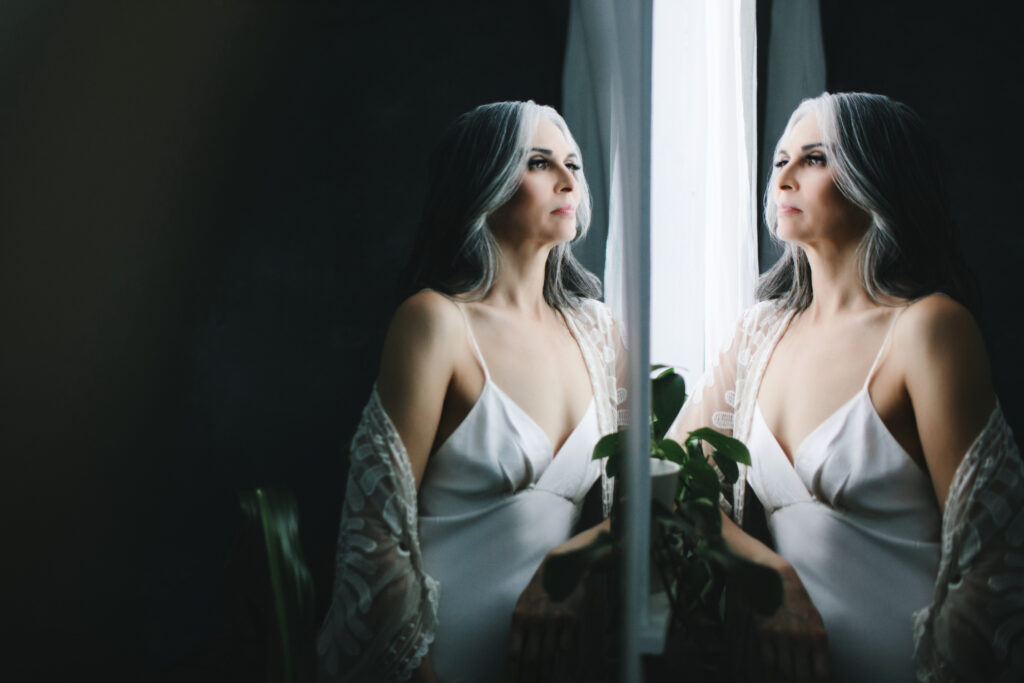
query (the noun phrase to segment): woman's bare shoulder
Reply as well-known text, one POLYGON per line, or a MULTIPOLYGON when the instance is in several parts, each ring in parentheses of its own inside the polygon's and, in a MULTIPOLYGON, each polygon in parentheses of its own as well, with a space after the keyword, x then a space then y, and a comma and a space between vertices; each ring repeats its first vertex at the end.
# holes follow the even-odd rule
POLYGON ((984 355, 984 344, 981 331, 972 313, 962 304, 942 293, 935 293, 910 302, 899 323, 901 340, 905 346, 913 348, 916 352, 965 354, 969 356, 984 355))
POLYGON ((993 390, 988 357, 981 329, 969 309, 945 294, 932 294, 910 303, 899 321, 893 344, 904 358, 909 389, 918 386, 928 391, 956 391, 986 402, 993 390))
POLYGON ((377 380, 377 387, 384 407, 399 426, 400 434, 406 414, 421 416, 433 406, 439 410, 459 353, 464 349, 460 342, 465 339, 465 324, 455 303, 434 291, 423 291, 410 297, 400 304, 392 318, 382 349, 377 380))
POLYGON ((421 343, 435 340, 443 342, 451 340, 462 334, 465 324, 462 315, 453 301, 440 293, 430 290, 424 290, 411 296, 402 302, 396 310, 391 322, 388 337, 399 335, 403 341, 421 343))

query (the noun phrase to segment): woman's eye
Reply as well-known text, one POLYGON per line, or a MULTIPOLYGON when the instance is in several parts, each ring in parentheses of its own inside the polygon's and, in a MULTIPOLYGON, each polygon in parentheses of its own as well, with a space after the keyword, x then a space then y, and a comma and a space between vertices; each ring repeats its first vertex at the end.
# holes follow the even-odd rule
POLYGON ((826 161, 825 156, 818 154, 807 155, 806 160, 807 164, 811 166, 821 166, 826 165, 826 161))
POLYGON ((579 172, 582 166, 574 162, 568 162, 564 165, 569 169, 574 172, 579 172))
POLYGON ((528 169, 545 169, 549 166, 549 162, 546 158, 540 157, 533 157, 528 162, 528 169))
POLYGON ((780 168, 784 167, 787 163, 789 159, 781 158, 777 160, 773 164, 775 168, 780 168))

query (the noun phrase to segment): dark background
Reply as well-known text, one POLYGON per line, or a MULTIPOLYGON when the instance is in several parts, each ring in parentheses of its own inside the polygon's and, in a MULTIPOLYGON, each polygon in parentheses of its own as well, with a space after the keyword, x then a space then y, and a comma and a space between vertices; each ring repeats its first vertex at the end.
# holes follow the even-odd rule
MULTIPOLYGON (((89 673, 136 680, 204 680, 225 663, 227 623, 218 600, 231 533, 235 490, 258 485, 288 485, 300 503, 302 541, 322 609, 327 599, 345 469, 342 452, 371 386, 400 268, 408 254, 424 187, 426 156, 448 120, 480 102, 526 98, 559 106, 567 1, 492 2, 386 3, 387 9, 346 2, 251 0, 148 2, 7 0, 0 11, 0 374, 0 453, 4 455, 2 677, 7 680, 52 680, 89 673)), ((952 197, 969 262, 980 278, 986 299, 983 321, 1003 405, 1018 435, 1024 425, 1019 279, 1024 242, 1012 212, 1022 185, 1019 138, 1010 120, 1021 110, 1021 64, 1008 17, 992 11, 945 10, 933 3, 839 2, 822 2, 830 88, 879 91, 911 104, 932 126, 948 153, 952 197)))

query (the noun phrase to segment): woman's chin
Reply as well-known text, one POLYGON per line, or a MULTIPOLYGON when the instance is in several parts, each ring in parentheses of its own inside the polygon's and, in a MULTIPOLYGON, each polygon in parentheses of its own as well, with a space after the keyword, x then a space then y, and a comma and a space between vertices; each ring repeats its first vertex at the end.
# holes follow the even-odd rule
POLYGON ((800 244, 807 236, 804 231, 798 229, 788 221, 784 221, 780 219, 778 223, 775 235, 778 240, 790 244, 800 244))
POLYGON ((562 225, 551 231, 551 240, 556 246, 559 244, 570 242, 577 236, 577 231, 575 223, 568 225, 562 225))

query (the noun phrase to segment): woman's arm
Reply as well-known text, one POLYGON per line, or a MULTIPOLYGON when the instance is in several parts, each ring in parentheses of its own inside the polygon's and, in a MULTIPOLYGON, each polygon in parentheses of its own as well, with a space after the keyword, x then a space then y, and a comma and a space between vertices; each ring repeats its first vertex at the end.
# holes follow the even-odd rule
POLYGON ((757 620, 761 656, 767 674, 777 673, 786 681, 826 681, 830 679, 827 639, 823 620, 791 564, 765 545, 745 532, 722 510, 722 536, 730 550, 743 558, 770 567, 779 573, 783 590, 783 603, 773 615, 757 620))
POLYGON ((406 449, 418 489, 438 428, 447 391, 453 377, 456 355, 463 347, 465 340, 465 323, 452 302, 436 292, 424 291, 409 298, 397 309, 388 331, 382 352, 377 388, 383 407, 393 423, 406 449))
POLYGON ((943 295, 931 295, 910 306, 905 313, 893 341, 905 368, 905 383, 910 399, 924 456, 940 508, 944 511, 947 493, 954 474, 964 455, 987 421, 995 405, 995 397, 987 355, 980 331, 972 315, 962 305, 943 295))
POLYGON ((733 436, 733 421, 736 404, 737 377, 740 370, 740 351, 746 348, 749 362, 751 321, 757 318, 759 311, 764 311, 763 303, 740 314, 735 324, 733 334, 727 346, 719 350, 716 359, 695 384, 687 387, 688 396, 680 412, 665 435, 682 444, 690 432, 700 428, 710 427, 728 436, 733 436))
MULTIPOLYGON (((447 390, 453 375, 458 341, 464 337, 464 322, 452 303, 437 293, 426 291, 412 296, 398 308, 389 328, 382 352, 377 388, 383 408, 391 419, 406 449, 417 489, 420 485, 437 431, 447 390)), ((416 683, 434 683, 436 679, 428 653, 411 679, 416 683)))
POLYGON ((1024 665, 1011 643, 1021 641, 1024 591, 1019 559, 1024 553, 1024 545, 1018 532, 1024 519, 1024 494, 1019 483, 1024 479, 1024 467, 1011 431, 995 404, 985 352, 975 323, 961 307, 939 295, 921 301, 903 315, 911 316, 907 330, 908 347, 922 358, 908 358, 906 377, 926 463, 943 513, 942 548, 935 588, 929 605, 914 615, 915 659, 919 679, 940 682, 963 680, 967 671, 974 680, 1024 680, 1024 665))
POLYGON ((610 518, 576 535, 549 551, 518 599, 514 609, 507 648, 507 668, 509 680, 514 683, 521 681, 539 682, 550 681, 563 681, 574 673, 571 669, 572 649, 576 645, 579 629, 578 621, 584 598, 582 581, 571 595, 559 602, 551 601, 543 587, 543 576, 548 560, 553 556, 581 548, 593 542, 602 531, 610 532, 610 518))
POLYGON ((321 665, 326 678, 342 676, 356 680, 383 680, 412 671, 414 680, 431 683, 435 680, 429 658, 418 655, 434 635, 437 584, 424 571, 415 522, 408 521, 415 514, 417 492, 438 427, 442 408, 464 335, 464 322, 453 304, 434 292, 423 292, 402 303, 392 320, 383 349, 377 388, 364 411, 352 444, 347 489, 343 507, 332 604, 318 636, 321 665))

